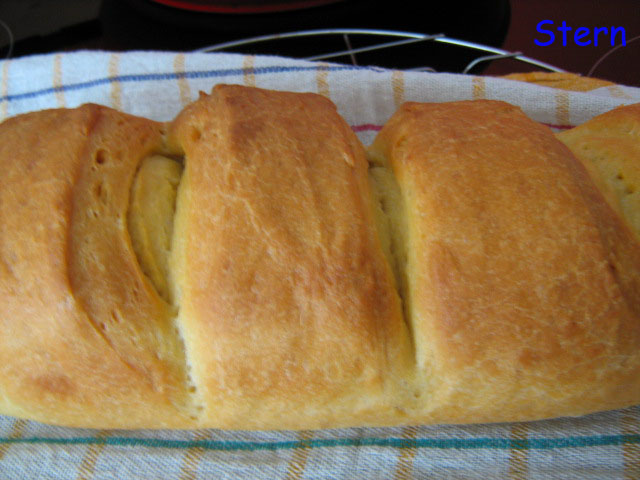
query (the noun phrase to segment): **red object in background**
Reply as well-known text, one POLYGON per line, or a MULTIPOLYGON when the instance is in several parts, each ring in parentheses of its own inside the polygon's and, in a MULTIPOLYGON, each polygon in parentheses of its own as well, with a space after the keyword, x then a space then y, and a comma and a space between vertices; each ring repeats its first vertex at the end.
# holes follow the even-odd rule
POLYGON ((184 10, 200 12, 232 14, 247 14, 268 13, 295 10, 303 9, 332 3, 336 3, 343 0, 277 0, 273 1, 267 0, 202 0, 151 0, 154 2, 167 6, 184 10))

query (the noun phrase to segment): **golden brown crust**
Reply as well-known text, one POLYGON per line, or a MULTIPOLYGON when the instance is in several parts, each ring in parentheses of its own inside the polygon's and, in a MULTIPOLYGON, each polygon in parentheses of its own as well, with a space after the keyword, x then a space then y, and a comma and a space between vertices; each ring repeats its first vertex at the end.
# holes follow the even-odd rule
POLYGON ((178 345, 168 333, 169 307, 163 303, 142 274, 132 252, 126 227, 129 187, 140 157, 162 146, 161 125, 90 104, 76 110, 49 111, 26 115, 5 122, 0 130, 0 158, 4 174, 0 180, 0 219, 3 229, 0 239, 2 313, 0 320, 0 376, 2 383, 2 410, 7 413, 65 425, 103 427, 189 426, 189 420, 179 407, 186 398, 182 388, 183 365, 176 361, 178 345))
POLYGON ((398 299, 373 226, 364 152, 355 136, 329 101, 319 95, 280 93, 230 86, 218 88, 182 113, 174 123, 170 141, 184 149, 186 167, 180 194, 176 225, 181 247, 176 248, 175 281, 179 286, 180 323, 202 405, 203 423, 230 428, 316 428, 386 422, 406 345, 406 335, 398 299))
POLYGON ((633 404, 640 400, 640 316, 634 296, 640 298, 637 279, 640 268, 639 246, 600 196, 582 168, 563 145, 555 141, 550 131, 526 118, 518 109, 500 102, 484 101, 443 104, 406 104, 383 128, 371 150, 376 157, 386 157, 398 179, 408 217, 408 302, 419 370, 430 382, 418 417, 425 421, 460 422, 522 420, 583 413, 633 404), (635 280, 623 281, 622 274, 635 280))

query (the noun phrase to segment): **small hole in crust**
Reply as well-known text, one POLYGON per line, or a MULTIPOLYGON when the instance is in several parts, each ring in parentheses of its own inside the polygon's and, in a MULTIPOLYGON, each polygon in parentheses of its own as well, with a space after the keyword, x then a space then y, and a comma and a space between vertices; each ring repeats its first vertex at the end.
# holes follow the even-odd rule
POLYGON ((404 136, 398 140, 394 146, 395 149, 401 149, 405 148, 408 142, 408 138, 405 136, 404 136))
POLYGON ((102 181, 99 181, 95 184, 94 189, 94 196, 99 202, 103 204, 107 204, 108 202, 108 188, 104 185, 102 181))
POLYGON ((131 292, 132 296, 135 301, 139 301, 140 299, 140 291, 138 287, 136 286, 134 286, 131 290, 131 292))
POLYGON ((121 318, 119 313, 117 310, 113 310, 109 313, 111 313, 111 317, 114 322, 115 323, 119 323, 121 322, 121 318))
POLYGON ((96 164, 101 165, 105 164, 107 159, 107 155, 105 150, 101 149, 100 149, 98 150, 97 150, 94 157, 95 161, 96 164))
POLYGON ((201 130, 195 127, 193 127, 191 131, 191 137, 192 141, 196 142, 201 139, 202 134, 201 130))
POLYGON ((193 420, 198 420, 202 413, 204 409, 203 406, 202 406, 199 405, 194 407, 195 412, 188 417, 193 420))

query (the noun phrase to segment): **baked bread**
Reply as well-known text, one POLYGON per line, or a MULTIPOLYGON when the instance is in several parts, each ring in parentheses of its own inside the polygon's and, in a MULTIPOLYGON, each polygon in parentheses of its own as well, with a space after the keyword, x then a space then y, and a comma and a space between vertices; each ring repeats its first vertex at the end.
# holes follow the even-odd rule
POLYGON ((592 179, 621 219, 640 237, 640 104, 636 104, 617 108, 599 116, 584 124, 560 133, 556 136, 570 148, 586 167, 592 179))
POLYGON ((382 130, 367 155, 351 130, 325 97, 219 85, 165 125, 95 105, 33 113, 9 119, 0 128, 0 328, 0 413, 56 424, 97 428, 303 429, 354 426, 530 420, 627 406, 640 402, 640 244, 620 211, 612 208, 580 162, 548 129, 526 118, 516 107, 492 101, 404 105, 382 130))
POLYGON ((406 104, 385 126, 370 149, 375 167, 392 172, 394 179, 382 196, 390 205, 392 237, 401 239, 397 255, 406 316, 409 322, 416 351, 417 378, 424 379, 421 422, 483 422, 525 420, 583 413, 635 404, 640 397, 640 244, 620 217, 611 210, 579 161, 553 137, 549 129, 528 119, 518 108, 499 102, 479 101, 444 104, 406 104))
POLYGON ((574 73, 564 72, 527 72, 525 73, 515 73, 502 76, 502 78, 517 81, 531 83, 543 86, 573 91, 589 91, 604 87, 617 85, 615 83, 607 80, 591 77, 585 77, 574 73))

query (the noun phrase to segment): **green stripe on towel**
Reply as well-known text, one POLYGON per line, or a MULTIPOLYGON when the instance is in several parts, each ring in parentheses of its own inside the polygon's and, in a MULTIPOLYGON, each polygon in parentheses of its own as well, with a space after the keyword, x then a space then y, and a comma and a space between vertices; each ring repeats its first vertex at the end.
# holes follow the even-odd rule
POLYGON ((152 448, 180 449, 199 448, 222 451, 240 450, 247 451, 272 450, 284 450, 300 448, 367 447, 441 449, 511 449, 546 450, 564 448, 577 448, 607 446, 618 446, 626 444, 640 444, 640 434, 630 434, 626 435, 605 435, 555 438, 530 438, 527 442, 506 438, 418 438, 414 439, 394 438, 349 438, 317 439, 309 441, 291 441, 269 442, 242 441, 190 440, 176 440, 118 437, 99 438, 95 437, 50 438, 42 437, 14 438, 0 438, 0 444, 37 444, 60 445, 79 445, 102 444, 107 446, 122 447, 138 446, 152 448))

